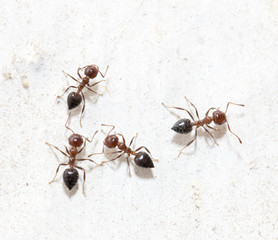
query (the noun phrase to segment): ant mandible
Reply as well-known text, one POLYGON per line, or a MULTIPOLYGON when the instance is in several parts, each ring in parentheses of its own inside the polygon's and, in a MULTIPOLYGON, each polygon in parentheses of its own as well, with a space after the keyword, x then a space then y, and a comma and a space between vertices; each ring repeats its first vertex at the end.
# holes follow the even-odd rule
POLYGON ((115 153, 119 153, 121 154, 110 160, 101 162, 101 165, 105 163, 113 161, 119 158, 124 154, 126 153, 127 154, 127 158, 126 158, 128 165, 129 170, 129 174, 131 177, 130 168, 130 158, 129 160, 130 155, 134 155, 134 161, 137 166, 145 168, 154 168, 154 165, 152 159, 153 159, 149 150, 144 146, 142 146, 133 151, 130 147, 132 145, 133 141, 137 136, 133 137, 128 147, 126 145, 124 136, 122 134, 118 133, 110 135, 111 131, 116 127, 112 125, 101 124, 104 126, 112 127, 108 134, 104 140, 103 147, 103 149, 101 153, 95 153, 88 156, 89 157, 90 157, 97 154, 103 154, 104 152, 104 146, 108 147, 109 148, 114 148, 118 147, 120 151, 113 152, 110 154, 115 153), (150 154, 146 154, 148 153, 142 151, 138 152, 138 151, 143 148, 150 154), (118 136, 117 135, 121 136, 123 141, 122 142, 120 141, 118 136))
POLYGON ((83 105, 80 117, 80 127, 81 125, 81 120, 85 107, 85 99, 84 95, 82 91, 85 88, 92 92, 100 96, 103 94, 99 94, 95 91, 90 88, 105 80, 101 80, 90 85, 89 83, 90 79, 94 79, 97 75, 99 72, 103 78, 104 78, 109 67, 108 65, 107 67, 104 75, 99 71, 99 67, 95 65, 88 65, 81 68, 78 68, 77 73, 81 81, 79 81, 69 74, 64 72, 67 76, 71 77, 74 81, 78 82, 80 84, 77 86, 69 86, 64 92, 61 96, 57 96, 57 98, 62 98, 63 95, 71 88, 77 88, 77 90, 78 91, 69 93, 67 100, 68 108, 70 110, 79 106, 83 98, 83 105), (85 77, 81 77, 80 71, 83 70, 84 68, 84 71, 85 77))
POLYGON ((69 159, 68 163, 63 163, 59 164, 54 177, 52 181, 49 182, 50 185, 55 179, 59 170, 60 166, 65 166, 69 165, 69 168, 65 169, 64 173, 63 174, 63 179, 65 184, 70 191, 76 184, 78 180, 79 174, 76 168, 84 171, 83 179, 83 183, 82 190, 83 194, 85 194, 84 187, 86 177, 85 170, 81 167, 75 165, 75 161, 85 161, 87 160, 99 166, 101 165, 97 163, 93 160, 87 158, 85 159, 76 159, 76 155, 82 152, 84 149, 86 145, 86 141, 91 142, 92 142, 94 138, 98 131, 95 132, 91 140, 79 134, 74 133, 74 131, 67 126, 68 121, 70 117, 70 115, 65 125, 65 127, 71 131, 72 133, 68 139, 69 144, 71 147, 69 150, 65 145, 66 153, 57 147, 47 142, 46 143, 48 146, 53 147, 64 155, 69 159), (78 148, 81 147, 80 151, 78 148), (85 141, 83 139, 84 137, 85 141))
POLYGON ((190 141, 187 145, 182 148, 179 153, 178 156, 179 157, 183 150, 197 139, 197 130, 199 127, 203 127, 207 133, 211 136, 215 143, 218 145, 214 137, 205 126, 213 130, 214 130, 218 131, 219 129, 214 128, 208 125, 213 122, 217 125, 221 125, 225 123, 227 123, 228 130, 234 135, 238 138, 239 142, 242 144, 241 140, 235 133, 231 131, 230 126, 227 120, 226 113, 230 104, 236 105, 239 106, 244 106, 246 105, 229 102, 228 103, 225 112, 223 112, 213 107, 211 108, 207 111, 204 119, 200 119, 199 116, 198 111, 194 104, 192 103, 185 97, 186 100, 192 105, 195 110, 198 120, 195 120, 193 116, 188 110, 183 108, 170 106, 166 106, 163 102, 162 105, 167 108, 172 108, 180 110, 183 110, 187 112, 193 121, 189 119, 184 118, 177 121, 171 129, 178 133, 182 134, 186 134, 192 131, 192 130, 195 125, 195 134, 194 139, 190 141), (212 116, 208 116, 208 115, 211 110, 217 110, 213 112, 212 116))

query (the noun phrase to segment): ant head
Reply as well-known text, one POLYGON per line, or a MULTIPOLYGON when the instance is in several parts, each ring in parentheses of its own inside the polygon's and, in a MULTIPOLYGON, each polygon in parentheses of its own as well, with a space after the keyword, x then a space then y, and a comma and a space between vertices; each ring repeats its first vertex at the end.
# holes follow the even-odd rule
POLYGON ((181 134, 185 134, 191 132, 192 130, 192 124, 190 120, 188 119, 182 119, 178 121, 177 121, 171 129, 176 132, 181 134))
POLYGON ((77 134, 72 134, 69 138, 68 140, 70 145, 74 147, 80 147, 83 143, 83 139, 81 135, 77 134))
POLYGON ((99 71, 99 68, 95 65, 89 65, 91 66, 87 66, 84 71, 84 73, 87 77, 92 79, 96 77, 99 71))
POLYGON ((226 121, 226 117, 225 113, 219 110, 215 111, 213 113, 213 120, 215 124, 220 125, 224 124, 226 121))
POLYGON ((153 161, 152 161, 150 156, 145 152, 138 152, 135 157, 134 160, 135 164, 138 166, 145 168, 154 168, 153 161))
POLYGON ((82 100, 82 99, 81 95, 76 93, 77 92, 71 92, 68 96, 67 101, 69 111, 70 110, 80 105, 80 104, 82 100))
POLYGON ((104 145, 108 147, 109 148, 114 148, 118 145, 119 139, 116 135, 109 135, 105 138, 104 143, 104 145))

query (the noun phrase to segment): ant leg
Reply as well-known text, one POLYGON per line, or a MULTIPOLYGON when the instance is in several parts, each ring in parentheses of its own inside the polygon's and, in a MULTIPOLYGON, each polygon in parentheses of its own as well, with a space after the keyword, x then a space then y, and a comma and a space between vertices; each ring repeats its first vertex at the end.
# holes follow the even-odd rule
POLYGON ((86 86, 85 85, 86 89, 87 89, 92 92, 98 95, 99 96, 103 96, 103 94, 100 94, 86 86))
POLYGON ((101 153, 94 153, 87 156, 90 157, 94 155, 97 155, 105 153, 104 152, 104 146, 103 144, 103 148, 101 153))
POLYGON ((203 127, 207 133, 211 136, 214 141, 216 145, 219 145, 216 141, 214 137, 209 131, 210 130, 206 129, 203 125, 203 127))
POLYGON ((231 104, 244 107, 245 105, 244 104, 240 104, 229 102, 228 102, 225 113, 225 115, 228 109, 230 103, 231 104))
POLYGON ((68 148, 65 146, 66 152, 70 155, 68 148))
POLYGON ((123 151, 121 150, 117 151, 116 151, 108 153, 108 155, 111 155, 117 153, 121 153, 123 151))
POLYGON ((237 137, 240 143, 242 144, 242 142, 240 138, 233 132, 231 130, 228 122, 227 120, 227 125, 230 132, 237 137))
POLYGON ((75 86, 69 86, 64 92, 61 96, 57 96, 56 98, 62 98, 63 95, 71 88, 79 88, 75 86))
POLYGON ((98 71, 101 75, 104 79, 105 77, 105 76, 108 70, 109 66, 110 65, 108 65, 104 74, 104 75, 99 71, 98 71))
POLYGON ((82 118, 83 112, 84 114, 85 104, 85 98, 83 92, 81 92, 81 94, 83 101, 83 105, 80 116, 80 126, 82 129, 82 123, 81 125, 82 118))
POLYGON ((63 164, 59 164, 57 169, 56 172, 56 173, 52 181, 49 182, 50 185, 53 181, 54 183, 54 181, 56 177, 58 172, 61 165, 65 166, 69 164, 61 163, 63 164))
POLYGON ((151 153, 145 146, 142 146, 138 148, 133 152, 138 152, 139 150, 143 148, 149 153, 151 157, 154 161, 158 161, 158 159, 154 159, 151 153))
POLYGON ((189 99, 185 96, 186 101, 191 104, 194 108, 196 112, 196 114, 199 120, 200 120, 197 108, 196 107, 193 103, 189 101, 189 99))
POLYGON ((63 71, 63 73, 70 77, 71 78, 75 81, 79 83, 79 84, 82 83, 69 74, 63 71))
POLYGON ((115 160, 121 157, 124 153, 123 151, 123 153, 117 156, 117 157, 110 160, 104 161, 100 163, 100 165, 104 165, 102 164, 107 163, 115 160))
POLYGON ((220 129, 216 128, 214 128, 206 124, 207 127, 211 129, 216 131, 220 131, 220 129))
POLYGON ((131 174, 130 165, 129 156, 128 155, 126 159, 127 161, 129 171, 129 175, 131 178, 131 174))
POLYGON ((98 166, 101 166, 101 164, 96 163, 94 160, 90 159, 74 159, 77 161, 84 161, 88 160, 88 161, 92 162, 98 166))
POLYGON ((78 166, 74 166, 77 168, 81 170, 83 170, 84 174, 83 176, 83 180, 82 191, 85 196, 84 186, 86 178, 86 174, 84 169, 78 166))
POLYGON ((218 109, 213 107, 209 109, 207 110, 209 111, 207 111, 205 116, 209 116, 208 115, 211 109, 212 110, 216 110, 218 109))
POLYGON ((171 106, 168 106, 163 103, 162 104, 163 106, 167 108, 172 108, 180 110, 184 110, 185 111, 189 114, 193 121, 195 121, 191 113, 187 110, 183 108, 171 106))
POLYGON ((74 132, 71 128, 70 129, 68 125, 71 114, 70 112, 67 120, 65 124, 65 127, 69 130, 74 134, 74 132))
POLYGON ((114 127, 116 126, 112 125, 101 124, 101 126, 105 126, 112 127, 112 128, 107 135, 108 135, 116 128, 114 127))
POLYGON ((129 145, 129 148, 131 146, 135 138, 136 139, 138 135, 138 132, 135 137, 133 137, 129 145))
POLYGON ((71 157, 69 156, 64 152, 57 147, 47 142, 45 142, 48 146, 53 147, 57 150, 59 151, 64 155, 69 158, 71 157))
POLYGON ((105 82, 107 80, 101 80, 99 81, 98 81, 91 85, 90 84, 86 84, 90 87, 92 87, 100 83, 101 82, 105 82))
POLYGON ((192 140, 185 146, 181 149, 178 155, 179 158, 181 154, 184 149, 195 141, 197 137, 197 128, 196 126, 195 132, 195 136, 193 140, 192 140))

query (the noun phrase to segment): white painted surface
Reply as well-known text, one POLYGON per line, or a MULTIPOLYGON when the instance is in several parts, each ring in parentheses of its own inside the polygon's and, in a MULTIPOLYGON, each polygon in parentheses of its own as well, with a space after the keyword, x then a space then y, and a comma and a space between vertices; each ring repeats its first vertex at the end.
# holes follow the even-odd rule
MULTIPOLYGON (((217 1, 59 1, 32 1, 18 2, 2 0, 0 14, 1 82, 0 108, 1 124, 0 227, 1 239, 222 239, 278 239, 277 217, 278 213, 277 109, 278 75, 278 2, 269 0, 217 1), (99 85, 98 91, 104 92, 104 96, 98 98, 87 92, 87 103, 82 129, 78 128, 78 114, 73 116, 70 126, 77 132, 90 137, 104 123, 116 125, 116 131, 124 134, 128 142, 138 132, 137 146, 146 145, 159 161, 152 172, 132 167, 132 177, 128 177, 125 159, 106 166, 91 169, 88 163, 79 164, 87 168, 86 196, 82 196, 81 181, 71 195, 65 189, 61 170, 55 183, 47 185, 54 175, 58 163, 66 160, 60 153, 55 154, 45 145, 47 141, 61 148, 66 145, 69 134, 63 127, 67 117, 66 102, 56 103, 56 96, 61 94, 66 87, 75 83, 63 75, 62 70, 76 76, 76 68, 89 64, 97 64, 103 72, 108 64, 107 91, 104 84, 99 85), (228 117, 232 130, 241 137, 243 145, 223 127, 217 138, 220 146, 215 146, 210 138, 200 129, 197 144, 187 148, 181 157, 177 158, 178 151, 190 140, 190 136, 179 136, 170 129, 178 118, 160 105, 162 101, 169 105, 189 108, 184 99, 185 94, 198 108, 202 117, 210 106, 225 108, 228 101, 247 104, 245 108, 230 106, 228 117)), ((97 144, 88 145, 86 155, 94 151, 101 151, 103 138, 109 129, 101 128, 105 131, 97 135, 97 144)), ((183 117, 187 115, 182 112, 173 111, 183 117)), ((95 160, 106 160, 105 155, 95 160)))

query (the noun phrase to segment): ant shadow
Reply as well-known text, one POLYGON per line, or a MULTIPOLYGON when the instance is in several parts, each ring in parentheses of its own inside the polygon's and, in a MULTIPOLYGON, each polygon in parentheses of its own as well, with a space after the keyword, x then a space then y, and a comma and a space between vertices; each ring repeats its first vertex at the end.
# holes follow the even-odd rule
MULTIPOLYGON (((181 146, 181 148, 185 146, 190 140, 188 137, 188 135, 177 134, 176 133, 172 139, 173 142, 181 146)), ((193 150, 189 151, 190 152, 186 151, 188 152, 183 151, 182 154, 185 154, 189 156, 193 155, 196 151, 197 147, 197 138, 193 143, 186 148, 186 149, 191 146, 194 145, 194 146, 193 150)), ((192 137, 193 139, 193 136, 189 136, 192 137)), ((179 152, 181 150, 180 148, 179 152)))
POLYGON ((84 89, 83 91, 85 99, 86 99, 93 103, 93 104, 97 103, 97 102, 99 98, 99 97, 103 96, 103 93, 99 93, 98 91, 99 87, 99 84, 98 84, 94 86, 93 89, 94 91, 98 93, 98 94, 88 91, 90 90, 84 89))
MULTIPOLYGON (((197 144, 198 138, 203 137, 210 148, 217 146, 213 139, 212 138, 201 126, 198 130, 197 128, 197 137, 195 141, 190 145, 186 148, 184 150, 194 144, 194 148, 193 150, 189 152, 184 152, 183 150, 182 154, 191 155, 192 155, 196 152, 197 148, 197 144)), ((195 137, 191 134, 175 134, 172 140, 175 143, 183 147, 191 140, 195 137)), ((227 132, 227 127, 223 125, 219 126, 217 126, 217 128, 220 131, 210 130, 211 133, 214 137, 216 141, 224 136, 227 132)))
POLYGON ((143 168, 138 166, 134 164, 131 164, 135 167, 134 168, 135 175, 141 178, 149 179, 154 178, 153 172, 151 168, 143 168))
POLYGON ((65 194, 70 198, 72 198, 76 193, 79 188, 79 183, 78 183, 70 190, 68 189, 64 183, 61 185, 63 185, 63 189, 65 194))

